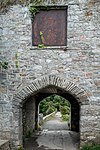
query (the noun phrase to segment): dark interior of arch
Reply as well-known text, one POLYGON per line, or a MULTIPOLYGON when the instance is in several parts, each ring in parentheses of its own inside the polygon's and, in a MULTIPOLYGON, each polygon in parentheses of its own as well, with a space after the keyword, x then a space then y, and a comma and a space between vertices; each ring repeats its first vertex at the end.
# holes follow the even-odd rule
POLYGON ((35 95, 30 96, 23 105, 22 112, 23 110, 23 132, 24 134, 30 130, 34 129, 37 130, 38 126, 38 114, 39 116, 38 110, 39 112, 38 108, 40 101, 41 101, 45 98, 51 95, 55 94, 63 97, 70 102, 71 106, 71 130, 74 131, 79 132, 79 128, 80 116, 80 107, 78 102, 75 98, 75 97, 71 95, 71 94, 60 88, 53 86, 49 86, 45 88, 40 90, 36 93, 35 94, 35 95))

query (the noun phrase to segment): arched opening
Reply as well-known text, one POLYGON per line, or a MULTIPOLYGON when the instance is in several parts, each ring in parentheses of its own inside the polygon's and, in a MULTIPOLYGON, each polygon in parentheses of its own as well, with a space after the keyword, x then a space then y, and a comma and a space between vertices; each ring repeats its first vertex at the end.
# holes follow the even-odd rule
MULTIPOLYGON (((70 131, 72 131, 79 132, 80 128, 80 106, 76 99, 70 94, 68 93, 64 90, 58 87, 54 86, 50 86, 52 85, 48 86, 44 88, 39 91, 34 95, 27 99, 24 103, 22 109, 23 115, 22 119, 23 117, 23 132, 24 138, 29 137, 30 137, 34 130, 39 130, 39 105, 41 101, 47 97, 49 97, 55 94, 62 97, 62 98, 66 99, 67 102, 68 100, 71 106, 70 108, 71 108, 70 126, 70 131)), ((58 110, 60 109, 58 108, 57 108, 58 110)))
POLYGON ((80 106, 88 104, 89 100, 88 100, 86 92, 82 89, 81 89, 77 86, 71 81, 66 80, 59 77, 50 75, 51 76, 45 76, 35 80, 33 82, 21 89, 20 90, 15 96, 14 94, 13 103, 13 119, 14 125, 12 129, 12 138, 13 144, 15 147, 23 144, 23 135, 25 136, 27 132, 32 132, 32 131, 37 129, 38 125, 38 106, 41 100, 53 94, 57 94, 57 95, 61 96, 69 101, 71 105, 71 131, 75 131, 80 133, 81 136, 80 123, 80 116, 81 118, 80 111, 80 106))
POLYGON ((39 107, 39 124, 40 122, 40 125, 43 120, 42 118, 46 119, 44 118, 48 117, 47 118, 51 115, 50 114, 54 113, 54 114, 58 112, 62 115, 63 119, 62 117, 63 120, 61 121, 67 120, 67 117, 70 122, 71 118, 70 120, 71 114, 71 105, 68 100, 67 100, 61 96, 60 96, 56 94, 52 94, 52 95, 47 97, 41 101, 40 101, 39 105, 38 109, 39 107), (65 120, 64 118, 65 116, 65 120))
POLYGON ((75 98, 70 94, 66 92, 65 91, 58 88, 56 89, 57 88, 53 86, 51 87, 52 88, 48 87, 42 90, 35 95, 36 105, 36 111, 37 109, 35 116, 36 121, 35 122, 35 128, 37 128, 38 124, 37 126, 38 122, 38 106, 40 102, 40 101, 49 96, 53 94, 57 94, 57 95, 61 96, 70 102, 71 106, 71 129, 72 131, 76 131, 79 132, 79 128, 80 114, 80 108, 79 104, 75 98), (47 92, 48 91, 50 92, 47 92))
POLYGON ((70 128, 71 126, 71 105, 68 100, 67 100, 61 96, 57 95, 58 94, 55 94, 51 95, 47 97, 41 101, 40 101, 39 105, 38 109, 39 107, 39 116, 38 120, 39 118, 38 124, 39 122, 39 128, 43 131, 47 130, 48 131, 55 131, 68 130, 72 129, 70 128))

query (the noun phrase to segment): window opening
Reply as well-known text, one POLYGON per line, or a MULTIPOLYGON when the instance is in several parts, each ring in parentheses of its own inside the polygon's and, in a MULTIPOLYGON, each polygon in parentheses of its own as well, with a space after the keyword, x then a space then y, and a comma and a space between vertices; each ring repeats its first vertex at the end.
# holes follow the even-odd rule
POLYGON ((38 11, 40 12, 36 14, 32 23, 32 45, 35 46, 42 45, 40 44, 47 46, 66 46, 67 44, 67 7, 63 7, 64 6, 60 7, 46 7, 49 9, 43 10, 45 9, 38 11))

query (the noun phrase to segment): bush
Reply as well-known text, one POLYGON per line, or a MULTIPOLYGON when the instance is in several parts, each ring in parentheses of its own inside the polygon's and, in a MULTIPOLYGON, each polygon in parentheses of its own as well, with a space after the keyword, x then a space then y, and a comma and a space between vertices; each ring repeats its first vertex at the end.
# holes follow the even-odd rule
POLYGON ((70 107, 66 106, 61 106, 60 109, 60 111, 62 115, 69 114, 70 114, 70 107))
POLYGON ((55 107, 51 106, 53 107, 49 107, 46 112, 46 115, 48 115, 52 113, 56 110, 55 107))
POLYGON ((67 114, 63 115, 62 116, 62 120, 65 121, 69 121, 69 115, 67 114))
POLYGON ((100 145, 89 145, 91 146, 87 145, 85 146, 84 146, 80 149, 83 150, 100 150, 100 145))
POLYGON ((46 98, 40 102, 39 107, 39 113, 42 113, 45 117, 48 113, 49 114, 55 111, 61 111, 62 114, 70 114, 70 104, 67 100, 60 96, 53 94, 55 95, 52 95, 46 98))
POLYGON ((24 150, 23 146, 21 146, 17 149, 20 150, 24 150))

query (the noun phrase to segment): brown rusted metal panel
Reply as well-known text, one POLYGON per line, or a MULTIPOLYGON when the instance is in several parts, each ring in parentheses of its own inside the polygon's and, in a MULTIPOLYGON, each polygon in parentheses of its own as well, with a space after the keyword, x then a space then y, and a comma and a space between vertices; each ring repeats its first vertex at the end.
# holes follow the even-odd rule
POLYGON ((56 9, 42 10, 37 14, 36 15, 33 22, 32 29, 32 43, 35 47, 36 46, 39 44, 43 44, 47 46, 66 46, 67 42, 67 9, 65 8, 63 9, 56 9), (43 34, 43 39, 45 40, 41 40, 40 32, 44 33, 43 34))

